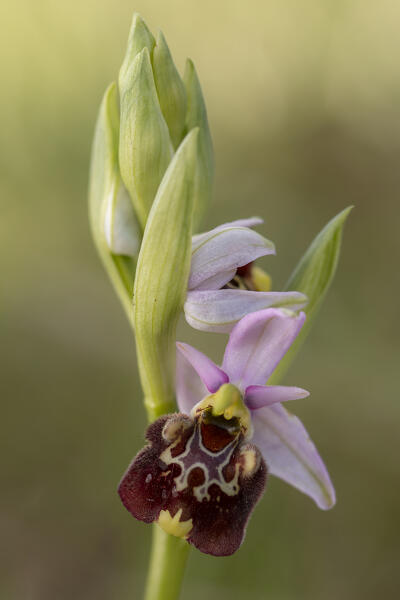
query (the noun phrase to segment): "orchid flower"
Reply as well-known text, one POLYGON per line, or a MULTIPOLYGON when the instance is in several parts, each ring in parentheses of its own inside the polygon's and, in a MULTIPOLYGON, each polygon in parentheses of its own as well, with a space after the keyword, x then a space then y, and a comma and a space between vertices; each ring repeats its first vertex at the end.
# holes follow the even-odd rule
POLYGON ((208 232, 192 236, 192 257, 187 296, 184 309, 187 322, 194 328, 202 330, 229 333, 234 325, 246 314, 271 307, 286 307, 297 311, 307 303, 306 295, 295 291, 287 292, 269 292, 270 281, 268 276, 252 264, 257 258, 275 253, 274 244, 250 228, 264 222, 259 218, 249 218, 224 224, 208 232))
POLYGON ((163 416, 149 427, 146 435, 148 444, 135 458, 121 482, 119 492, 123 503, 133 516, 145 522, 157 521, 168 533, 184 538, 200 550, 213 555, 229 555, 236 551, 244 538, 246 525, 251 513, 264 491, 268 473, 277 476, 311 497, 321 509, 329 509, 335 504, 335 492, 325 466, 301 422, 282 406, 283 402, 304 398, 310 394, 302 388, 282 386, 268 386, 266 382, 297 336, 305 320, 304 312, 298 315, 285 309, 270 308, 247 315, 233 329, 228 340, 221 368, 195 348, 183 343, 177 343, 177 401, 181 414, 163 416))

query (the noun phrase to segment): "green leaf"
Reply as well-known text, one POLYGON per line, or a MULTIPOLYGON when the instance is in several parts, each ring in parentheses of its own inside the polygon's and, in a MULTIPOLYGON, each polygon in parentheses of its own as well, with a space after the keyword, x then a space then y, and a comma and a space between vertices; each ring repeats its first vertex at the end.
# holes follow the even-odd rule
POLYGON ((152 59, 154 79, 162 112, 168 126, 171 138, 174 148, 177 148, 182 140, 184 132, 186 109, 186 94, 185 87, 174 63, 169 49, 162 32, 158 32, 157 43, 153 51, 152 59))
POLYGON ((200 84, 193 62, 188 58, 185 69, 184 80, 187 96, 186 130, 188 131, 195 127, 200 127, 199 140, 199 165, 196 182, 194 208, 193 221, 193 230, 197 231, 204 216, 208 209, 211 202, 214 174, 214 158, 212 142, 209 127, 206 108, 200 84))
POLYGON ((178 149, 160 185, 148 219, 139 256, 134 287, 134 318, 138 359, 142 385, 145 395, 145 402, 150 421, 167 412, 175 411, 175 342, 177 321, 185 300, 191 259, 191 236, 193 201, 193 195, 198 161, 197 128, 188 134, 178 149))
POLYGON ((92 148, 89 188, 89 219, 94 240, 98 251, 107 272, 130 320, 132 323, 132 304, 133 282, 136 262, 132 257, 115 255, 111 250, 107 240, 105 227, 107 207, 113 207, 123 192, 123 186, 118 167, 118 152, 119 120, 116 85, 112 82, 105 92, 99 111, 92 148))
POLYGON ((153 76, 148 47, 144 47, 127 70, 122 84, 120 83, 120 96, 121 114, 119 154, 120 169, 123 180, 132 200, 137 217, 143 230, 159 185, 173 154, 172 146, 167 125, 161 111, 153 76))
POLYGON ((308 305, 303 309, 307 316, 305 323, 293 345, 273 373, 267 384, 275 384, 279 383, 309 332, 318 311, 333 279, 339 259, 343 227, 349 214, 353 207, 351 206, 342 211, 329 222, 315 238, 295 269, 285 287, 285 291, 294 290, 303 293, 308 297, 308 305))

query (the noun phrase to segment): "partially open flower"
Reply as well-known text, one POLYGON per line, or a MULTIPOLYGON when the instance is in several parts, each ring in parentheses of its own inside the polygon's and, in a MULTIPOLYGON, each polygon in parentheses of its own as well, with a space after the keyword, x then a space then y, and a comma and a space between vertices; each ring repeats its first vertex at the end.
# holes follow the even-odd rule
POLYGON ((235 324, 247 314, 271 307, 286 307, 296 311, 305 306, 307 299, 305 295, 295 291, 283 292, 271 292, 269 276, 252 264, 257 258, 275 253, 274 244, 250 228, 262 223, 262 219, 251 218, 224 224, 208 232, 192 236, 192 258, 187 297, 184 307, 186 319, 192 327, 205 331, 230 332, 235 324))
POLYGON ((267 309, 248 315, 237 324, 230 335, 221 369, 199 351, 186 344, 178 343, 177 398, 181 414, 163 416, 150 426, 146 435, 148 444, 136 457, 121 481, 119 493, 125 506, 135 517, 148 523, 155 521, 169 533, 184 538, 203 552, 215 555, 229 555, 236 551, 243 540, 248 519, 265 487, 267 471, 283 479, 313 498, 321 509, 331 508, 335 502, 335 493, 324 464, 300 421, 284 409, 282 402, 306 397, 309 393, 300 388, 264 384, 296 337, 304 321, 304 314, 297 315, 287 310, 267 309))

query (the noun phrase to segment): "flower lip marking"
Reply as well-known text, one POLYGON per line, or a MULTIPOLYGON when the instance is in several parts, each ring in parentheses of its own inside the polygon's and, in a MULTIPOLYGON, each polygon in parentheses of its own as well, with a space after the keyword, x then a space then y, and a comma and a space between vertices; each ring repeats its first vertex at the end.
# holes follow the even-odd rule
POLYGON ((146 522, 156 522, 169 533, 185 539, 203 552, 219 556, 229 555, 236 551, 244 538, 245 528, 250 515, 265 488, 267 471, 260 452, 256 447, 243 441, 243 430, 240 420, 235 416, 228 420, 222 415, 213 415, 209 408, 204 408, 193 420, 182 414, 165 415, 150 425, 146 435, 148 444, 135 458, 120 483, 119 492, 123 504, 134 517, 146 522))
MULTIPOLYGON (((238 443, 238 434, 231 436, 231 441, 226 444, 220 451, 214 452, 208 449, 203 442, 202 430, 206 429, 211 426, 206 424, 196 423, 191 437, 187 440, 185 449, 180 455, 173 457, 171 453, 172 446, 168 447, 159 457, 168 467, 172 464, 178 465, 181 469, 180 474, 174 478, 175 487, 178 493, 189 488, 189 484, 188 480, 194 470, 199 469, 203 472, 204 479, 200 481, 199 485, 193 486, 193 493, 198 501, 201 502, 205 499, 210 500, 209 488, 213 485, 217 485, 222 492, 229 496, 237 495, 239 488, 238 481, 240 464, 236 463, 234 475, 231 480, 227 481, 224 474, 230 462, 232 454, 238 443)), ((212 424, 211 427, 216 428, 212 424)))

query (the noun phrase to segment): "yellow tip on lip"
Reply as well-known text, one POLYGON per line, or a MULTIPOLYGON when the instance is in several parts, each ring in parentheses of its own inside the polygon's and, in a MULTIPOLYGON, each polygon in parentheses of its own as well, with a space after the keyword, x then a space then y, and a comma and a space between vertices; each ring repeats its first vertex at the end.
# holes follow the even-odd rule
POLYGON ((182 513, 182 508, 180 508, 173 518, 168 510, 161 510, 157 522, 162 529, 167 533, 183 539, 187 539, 188 535, 193 527, 193 523, 192 519, 185 521, 180 520, 182 513))

